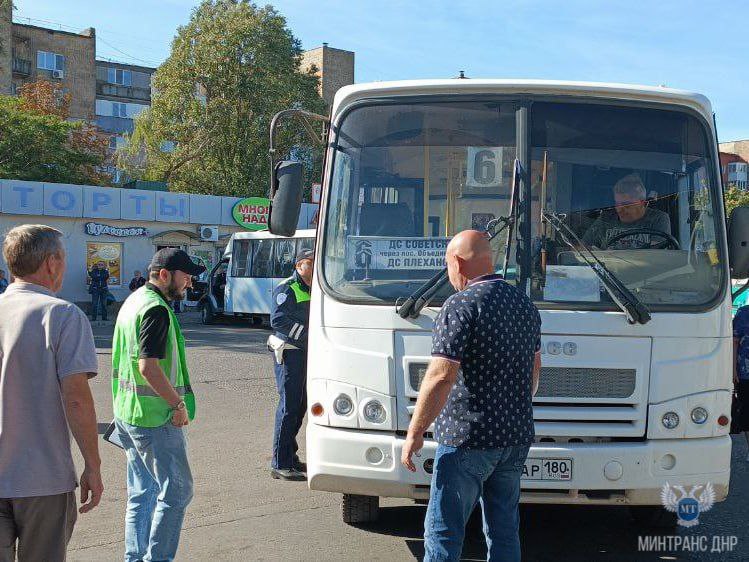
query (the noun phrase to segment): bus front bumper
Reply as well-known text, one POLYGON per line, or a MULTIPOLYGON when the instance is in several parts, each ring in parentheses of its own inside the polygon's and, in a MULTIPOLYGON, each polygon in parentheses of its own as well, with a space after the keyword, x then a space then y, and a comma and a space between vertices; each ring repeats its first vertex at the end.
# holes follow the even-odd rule
MULTIPOLYGON (((701 439, 655 440, 640 442, 575 443, 536 443, 531 448, 528 459, 570 459, 572 467, 570 480, 522 480, 521 503, 581 504, 660 505, 661 488, 666 484, 688 486, 713 484, 717 502, 727 497, 730 472, 731 440, 729 436, 701 439)), ((431 475, 429 471, 437 446, 436 442, 427 440, 419 457, 414 459, 417 466, 416 474, 409 472, 399 463, 404 439, 391 433, 327 427, 310 423, 307 427, 307 459, 309 488, 314 490, 385 497, 428 499, 431 475)))

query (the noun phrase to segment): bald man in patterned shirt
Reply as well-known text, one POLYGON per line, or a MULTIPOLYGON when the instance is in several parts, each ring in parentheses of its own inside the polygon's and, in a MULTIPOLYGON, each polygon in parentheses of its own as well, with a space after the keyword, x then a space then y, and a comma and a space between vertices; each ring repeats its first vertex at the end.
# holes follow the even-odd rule
POLYGON ((520 561, 519 516, 520 477, 534 434, 532 397, 537 388, 540 369, 540 316, 532 302, 517 288, 495 275, 490 245, 485 233, 469 230, 457 234, 448 246, 446 256, 450 282, 458 292, 446 300, 434 324, 432 358, 421 387, 402 453, 402 462, 411 472, 416 470, 412 458, 423 446, 424 434, 432 423, 438 445, 425 524, 425 561, 460 560, 466 523, 477 502, 481 503, 488 551, 490 560, 520 561))

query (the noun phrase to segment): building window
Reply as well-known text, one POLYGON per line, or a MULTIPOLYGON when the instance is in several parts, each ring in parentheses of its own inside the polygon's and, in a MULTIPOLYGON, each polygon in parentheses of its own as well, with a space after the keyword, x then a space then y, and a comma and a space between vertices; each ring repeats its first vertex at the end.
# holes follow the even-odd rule
POLYGON ((112 116, 117 117, 127 118, 127 104, 118 102, 112 102, 112 116))
POLYGON ((132 86, 132 73, 130 70, 126 70, 109 67, 108 70, 108 83, 115 84, 125 86, 132 86))
POLYGON ((63 72, 64 70, 65 57, 63 55, 42 51, 37 51, 37 68, 42 70, 57 71, 63 72))

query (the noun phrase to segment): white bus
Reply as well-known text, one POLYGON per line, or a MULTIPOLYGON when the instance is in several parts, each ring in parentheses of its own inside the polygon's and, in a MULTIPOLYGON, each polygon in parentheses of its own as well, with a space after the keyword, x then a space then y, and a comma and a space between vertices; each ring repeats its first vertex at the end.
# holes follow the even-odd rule
POLYGON ((268 318, 272 308, 272 292, 278 284, 293 273, 295 256, 301 249, 314 249, 315 229, 298 230, 293 237, 283 237, 274 235, 266 231, 234 233, 228 242, 221 261, 212 269, 208 277, 207 288, 199 303, 203 324, 213 324, 219 316, 235 316, 248 317, 258 323, 268 318))
MULTIPOLYGON (((664 484, 688 487, 711 484, 717 502, 725 499, 729 489, 732 350, 729 244, 734 277, 747 277, 746 236, 738 220, 727 241, 715 129, 710 102, 701 95, 666 88, 586 83, 459 79, 362 84, 339 89, 325 133, 326 155, 309 329, 307 459, 309 488, 343 493, 343 519, 348 522, 372 521, 378 514, 378 497, 428 499, 435 444, 429 432, 415 475, 400 465, 401 449, 430 354, 432 321, 451 289, 444 283, 422 310, 406 301, 442 268, 445 244, 457 231, 511 221, 510 236, 495 237, 498 270, 532 297, 541 314, 543 366, 534 408, 536 435, 522 481, 522 502, 630 506, 635 520, 672 525, 676 520, 660 506, 664 484), (586 242, 592 225, 615 219, 614 184, 633 173, 645 184, 650 228, 624 231, 594 245, 586 242)), ((298 163, 281 162, 274 170, 270 227, 274 232, 293 232, 301 177, 298 163)), ((325 118, 296 111, 306 121, 325 118)))

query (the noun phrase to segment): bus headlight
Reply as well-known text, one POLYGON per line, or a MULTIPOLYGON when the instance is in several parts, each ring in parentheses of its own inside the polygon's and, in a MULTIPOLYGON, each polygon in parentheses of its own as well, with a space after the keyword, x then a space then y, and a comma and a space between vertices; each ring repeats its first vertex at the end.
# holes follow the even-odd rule
POLYGON ((344 394, 339 394, 335 399, 333 403, 333 409, 336 414, 340 416, 347 416, 351 414, 354 408, 353 401, 348 395, 344 394))
POLYGON ((696 424, 703 424, 707 421, 708 417, 708 413, 706 409, 698 406, 694 408, 691 412, 691 417, 692 421, 696 424))
POLYGON ((672 429, 676 428, 679 424, 680 419, 677 413, 673 412, 666 412, 662 417, 662 423, 664 427, 668 429, 672 429))
POLYGON ((383 423, 386 419, 386 411, 383 405, 377 400, 373 399, 365 403, 362 412, 366 421, 379 424, 383 423))

